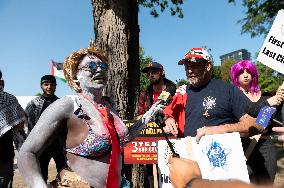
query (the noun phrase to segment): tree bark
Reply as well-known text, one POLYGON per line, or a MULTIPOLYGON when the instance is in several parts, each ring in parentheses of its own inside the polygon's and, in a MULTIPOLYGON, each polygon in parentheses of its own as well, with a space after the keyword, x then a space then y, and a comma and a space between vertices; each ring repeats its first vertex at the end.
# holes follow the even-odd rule
POLYGON ((138 4, 137 0, 92 0, 94 22, 95 40, 96 45, 107 52, 109 60, 108 84, 105 91, 105 94, 112 98, 115 102, 119 111, 120 117, 124 119, 133 119, 136 106, 139 87, 139 79, 140 75, 139 66, 139 37, 138 14, 138 4))
MULTIPOLYGON (((137 0, 91 0, 93 8, 95 39, 96 45, 107 52, 109 61, 108 83, 105 94, 113 99, 119 110, 119 116, 123 119, 130 120, 134 118, 134 113, 137 106, 140 79, 139 46, 139 36, 138 13, 138 4, 137 0)), ((124 165, 124 172, 127 177, 127 179, 132 181, 132 187, 143 187, 144 181, 143 165, 124 165)))

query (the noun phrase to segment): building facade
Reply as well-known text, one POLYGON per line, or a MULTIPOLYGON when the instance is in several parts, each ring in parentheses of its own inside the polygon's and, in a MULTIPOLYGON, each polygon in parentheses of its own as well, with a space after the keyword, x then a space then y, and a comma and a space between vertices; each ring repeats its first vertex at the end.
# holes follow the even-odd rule
POLYGON ((237 61, 244 60, 249 60, 251 59, 251 55, 250 52, 249 52, 245 49, 239 49, 241 50, 237 50, 226 54, 220 56, 221 61, 221 65, 225 62, 230 59, 231 60, 237 61))

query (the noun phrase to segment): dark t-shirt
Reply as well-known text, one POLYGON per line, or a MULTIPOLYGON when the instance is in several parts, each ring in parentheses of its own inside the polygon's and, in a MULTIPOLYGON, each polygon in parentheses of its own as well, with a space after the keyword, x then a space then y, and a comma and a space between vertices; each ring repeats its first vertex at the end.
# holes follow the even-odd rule
POLYGON ((53 95, 49 97, 45 97, 44 95, 40 96, 44 99, 44 103, 40 114, 42 114, 43 111, 52 103, 58 99, 60 99, 55 95, 53 95))
POLYGON ((187 95, 186 114, 185 129, 184 136, 195 136, 198 128, 205 126, 212 126, 219 125, 227 123, 233 123, 238 122, 241 117, 245 114, 245 107, 249 100, 238 88, 221 80, 215 79, 211 79, 207 84, 201 87, 196 88, 188 85, 187 91, 187 95))

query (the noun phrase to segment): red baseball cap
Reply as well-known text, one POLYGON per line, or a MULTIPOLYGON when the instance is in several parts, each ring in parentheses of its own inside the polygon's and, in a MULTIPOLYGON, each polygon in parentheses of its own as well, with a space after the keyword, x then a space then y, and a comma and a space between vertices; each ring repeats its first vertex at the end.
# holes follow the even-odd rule
POLYGON ((208 51, 207 51, 203 48, 192 48, 184 55, 184 59, 181 60, 177 63, 180 65, 182 65, 189 62, 200 62, 204 60, 209 61, 207 62, 213 63, 213 59, 211 55, 210 55, 208 51))

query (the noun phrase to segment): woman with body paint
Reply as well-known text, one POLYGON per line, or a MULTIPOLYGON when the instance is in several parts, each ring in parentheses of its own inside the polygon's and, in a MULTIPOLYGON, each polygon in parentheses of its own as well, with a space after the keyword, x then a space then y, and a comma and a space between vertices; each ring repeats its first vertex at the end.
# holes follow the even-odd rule
POLYGON ((80 187, 113 188, 120 187, 121 153, 123 146, 138 135, 139 133, 156 113, 161 112, 163 106, 157 103, 153 105, 145 115, 138 122, 128 129, 117 115, 113 106, 108 97, 103 96, 102 92, 107 83, 108 61, 104 52, 90 43, 89 47, 72 53, 64 62, 63 67, 65 77, 70 87, 76 91, 76 95, 70 96, 66 96, 54 102, 44 111, 39 120, 19 152, 18 165, 20 171, 29 187, 41 188, 47 186, 41 176, 37 158, 51 140, 59 137, 65 146, 67 162, 71 170, 61 172, 58 181, 52 186, 57 187, 63 186, 66 187, 80 187))

